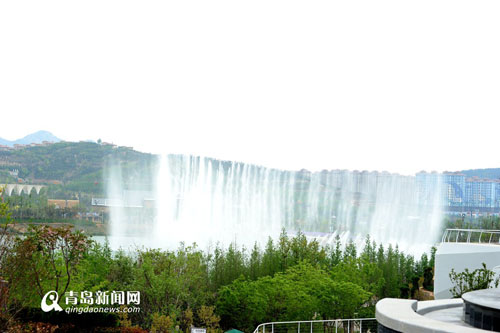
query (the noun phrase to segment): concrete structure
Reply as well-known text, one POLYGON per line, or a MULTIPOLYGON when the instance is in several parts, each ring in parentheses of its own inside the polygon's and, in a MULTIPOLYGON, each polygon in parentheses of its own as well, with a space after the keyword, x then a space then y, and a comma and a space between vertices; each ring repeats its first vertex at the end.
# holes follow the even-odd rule
POLYGON ((441 242, 437 249, 435 263, 435 274, 434 291, 436 299, 444 299, 452 297, 450 290, 452 283, 449 277, 449 274, 453 268, 457 272, 463 272, 466 268, 472 271, 482 267, 482 263, 486 264, 487 268, 496 272, 500 272, 500 231, 484 230, 448 229, 444 234, 441 242))
POLYGON ((144 208, 145 205, 142 203, 145 201, 137 202, 132 202, 119 198, 120 199, 112 198, 92 198, 91 202, 92 206, 101 207, 114 207, 135 208, 144 208))
POLYGON ((437 249, 435 261, 435 274, 434 291, 436 300, 426 301, 387 298, 380 301, 376 304, 376 316, 379 333, 397 333, 401 332, 410 333, 442 333, 447 332, 467 333, 493 331, 500 331, 500 289, 487 289, 465 293, 462 298, 452 299, 450 289, 453 287, 448 273, 453 269, 458 273, 468 269, 472 271, 478 268, 482 268, 482 262, 495 271, 500 271, 500 231, 492 230, 447 229, 437 249))
POLYGON ((80 201, 78 199, 74 200, 66 200, 52 199, 48 199, 48 205, 54 205, 56 209, 60 209, 77 207, 80 203, 80 201))
POLYGON ((378 332, 386 333, 406 332, 404 333, 448 332, 467 333, 471 332, 500 331, 500 289, 485 289, 465 293, 462 298, 430 301, 422 301, 399 299, 383 299, 376 304, 376 318, 379 325, 378 332))
POLYGON ((123 190, 118 197, 112 198, 92 198, 91 202, 92 206, 101 207, 113 207, 136 208, 154 208, 154 195, 151 191, 123 190))
POLYGON ((475 327, 500 332, 500 289, 494 288, 496 289, 486 289, 469 292, 461 296, 464 302, 464 322, 475 327))
POLYGON ((379 325, 378 330, 379 333, 445 333, 468 333, 485 332, 484 330, 472 327, 462 321, 463 305, 463 300, 459 299, 428 301, 421 301, 401 299, 395 299, 387 298, 378 302, 376 306, 376 318, 379 325))
POLYGON ((24 191, 25 194, 30 194, 33 189, 34 189, 37 195, 39 194, 42 189, 46 187, 47 186, 42 185, 24 184, 6 184, 4 194, 11 196, 13 193, 17 195, 21 195, 24 191))

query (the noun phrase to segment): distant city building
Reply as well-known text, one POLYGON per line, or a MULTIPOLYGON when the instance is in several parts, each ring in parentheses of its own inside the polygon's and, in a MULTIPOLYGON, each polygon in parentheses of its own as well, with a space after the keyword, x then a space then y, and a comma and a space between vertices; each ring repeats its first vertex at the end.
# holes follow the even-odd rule
POLYGON ((436 189, 436 185, 440 185, 443 190, 443 203, 446 210, 453 212, 470 212, 474 211, 481 212, 500 212, 500 179, 493 180, 475 177, 469 178, 464 174, 457 172, 445 172, 441 174, 435 173, 419 172, 416 177, 419 188, 419 195, 424 197, 436 189))

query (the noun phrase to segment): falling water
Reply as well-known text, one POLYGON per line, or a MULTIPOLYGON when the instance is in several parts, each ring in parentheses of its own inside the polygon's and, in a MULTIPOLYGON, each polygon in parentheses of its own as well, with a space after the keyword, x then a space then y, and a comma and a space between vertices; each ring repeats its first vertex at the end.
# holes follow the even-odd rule
POLYGON ((200 157, 172 156, 161 158, 158 174, 157 191, 157 218, 155 222, 155 237, 160 240, 193 243, 220 242, 226 244, 233 242, 250 245, 255 241, 278 235, 291 216, 294 199, 293 194, 294 183, 290 173, 241 163, 222 162, 200 157))
MULTIPOLYGON (((182 155, 169 155, 159 157, 152 196, 154 200, 154 218, 149 221, 145 220, 137 225, 120 207, 112 207, 111 226, 111 236, 124 235, 144 238, 149 246, 172 248, 183 242, 189 244, 195 242, 201 245, 236 242, 241 245, 252 246, 255 241, 262 243, 269 237, 276 238, 284 227, 291 234, 301 231, 325 244, 333 241, 338 234, 343 240, 352 239, 359 243, 369 234, 376 242, 398 244, 400 248, 417 254, 427 249, 439 238, 441 218, 441 185, 437 182, 434 190, 424 196, 414 177, 387 173, 338 170, 317 172, 277 170, 249 164, 182 155)), ((120 179, 120 175, 109 178, 108 196, 116 197, 121 187, 113 183, 120 179)))
POLYGON ((107 166, 108 175, 107 190, 107 196, 106 200, 103 204, 109 207, 110 217, 111 221, 110 228, 110 234, 114 236, 110 238, 110 245, 115 248, 121 245, 117 242, 117 238, 122 234, 125 222, 127 222, 125 211, 124 211, 122 202, 123 192, 122 185, 123 183, 122 178, 122 174, 120 166, 115 164, 111 164, 107 166))

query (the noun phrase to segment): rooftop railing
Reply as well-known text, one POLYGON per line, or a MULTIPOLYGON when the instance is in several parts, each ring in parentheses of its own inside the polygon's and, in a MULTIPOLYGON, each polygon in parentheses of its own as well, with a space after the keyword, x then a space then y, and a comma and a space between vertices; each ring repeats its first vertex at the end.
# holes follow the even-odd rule
POLYGON ((377 332, 377 322, 375 318, 364 318, 360 319, 348 319, 326 320, 300 321, 270 322, 261 324, 255 329, 253 333, 348 333, 377 332))
POLYGON ((496 244, 500 245, 500 230, 493 230, 471 229, 446 229, 442 237, 441 243, 477 243, 492 244, 496 244))

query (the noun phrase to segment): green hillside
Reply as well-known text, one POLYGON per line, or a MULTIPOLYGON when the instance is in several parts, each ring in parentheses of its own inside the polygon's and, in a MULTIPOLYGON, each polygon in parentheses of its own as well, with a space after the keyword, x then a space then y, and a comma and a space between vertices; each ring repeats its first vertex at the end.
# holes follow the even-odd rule
POLYGON ((98 194, 103 194, 105 189, 106 173, 110 166, 120 164, 125 178, 134 179, 140 175, 143 182, 150 183, 148 176, 149 172, 141 172, 145 168, 149 168, 154 160, 154 155, 139 152, 129 148, 89 142, 62 142, 43 146, 24 147, 16 150, 0 150, 0 183, 12 183, 19 182, 44 184, 49 185, 49 192, 58 196, 67 197, 69 193, 98 194), (14 170, 19 170, 16 178, 8 172, 14 170))

